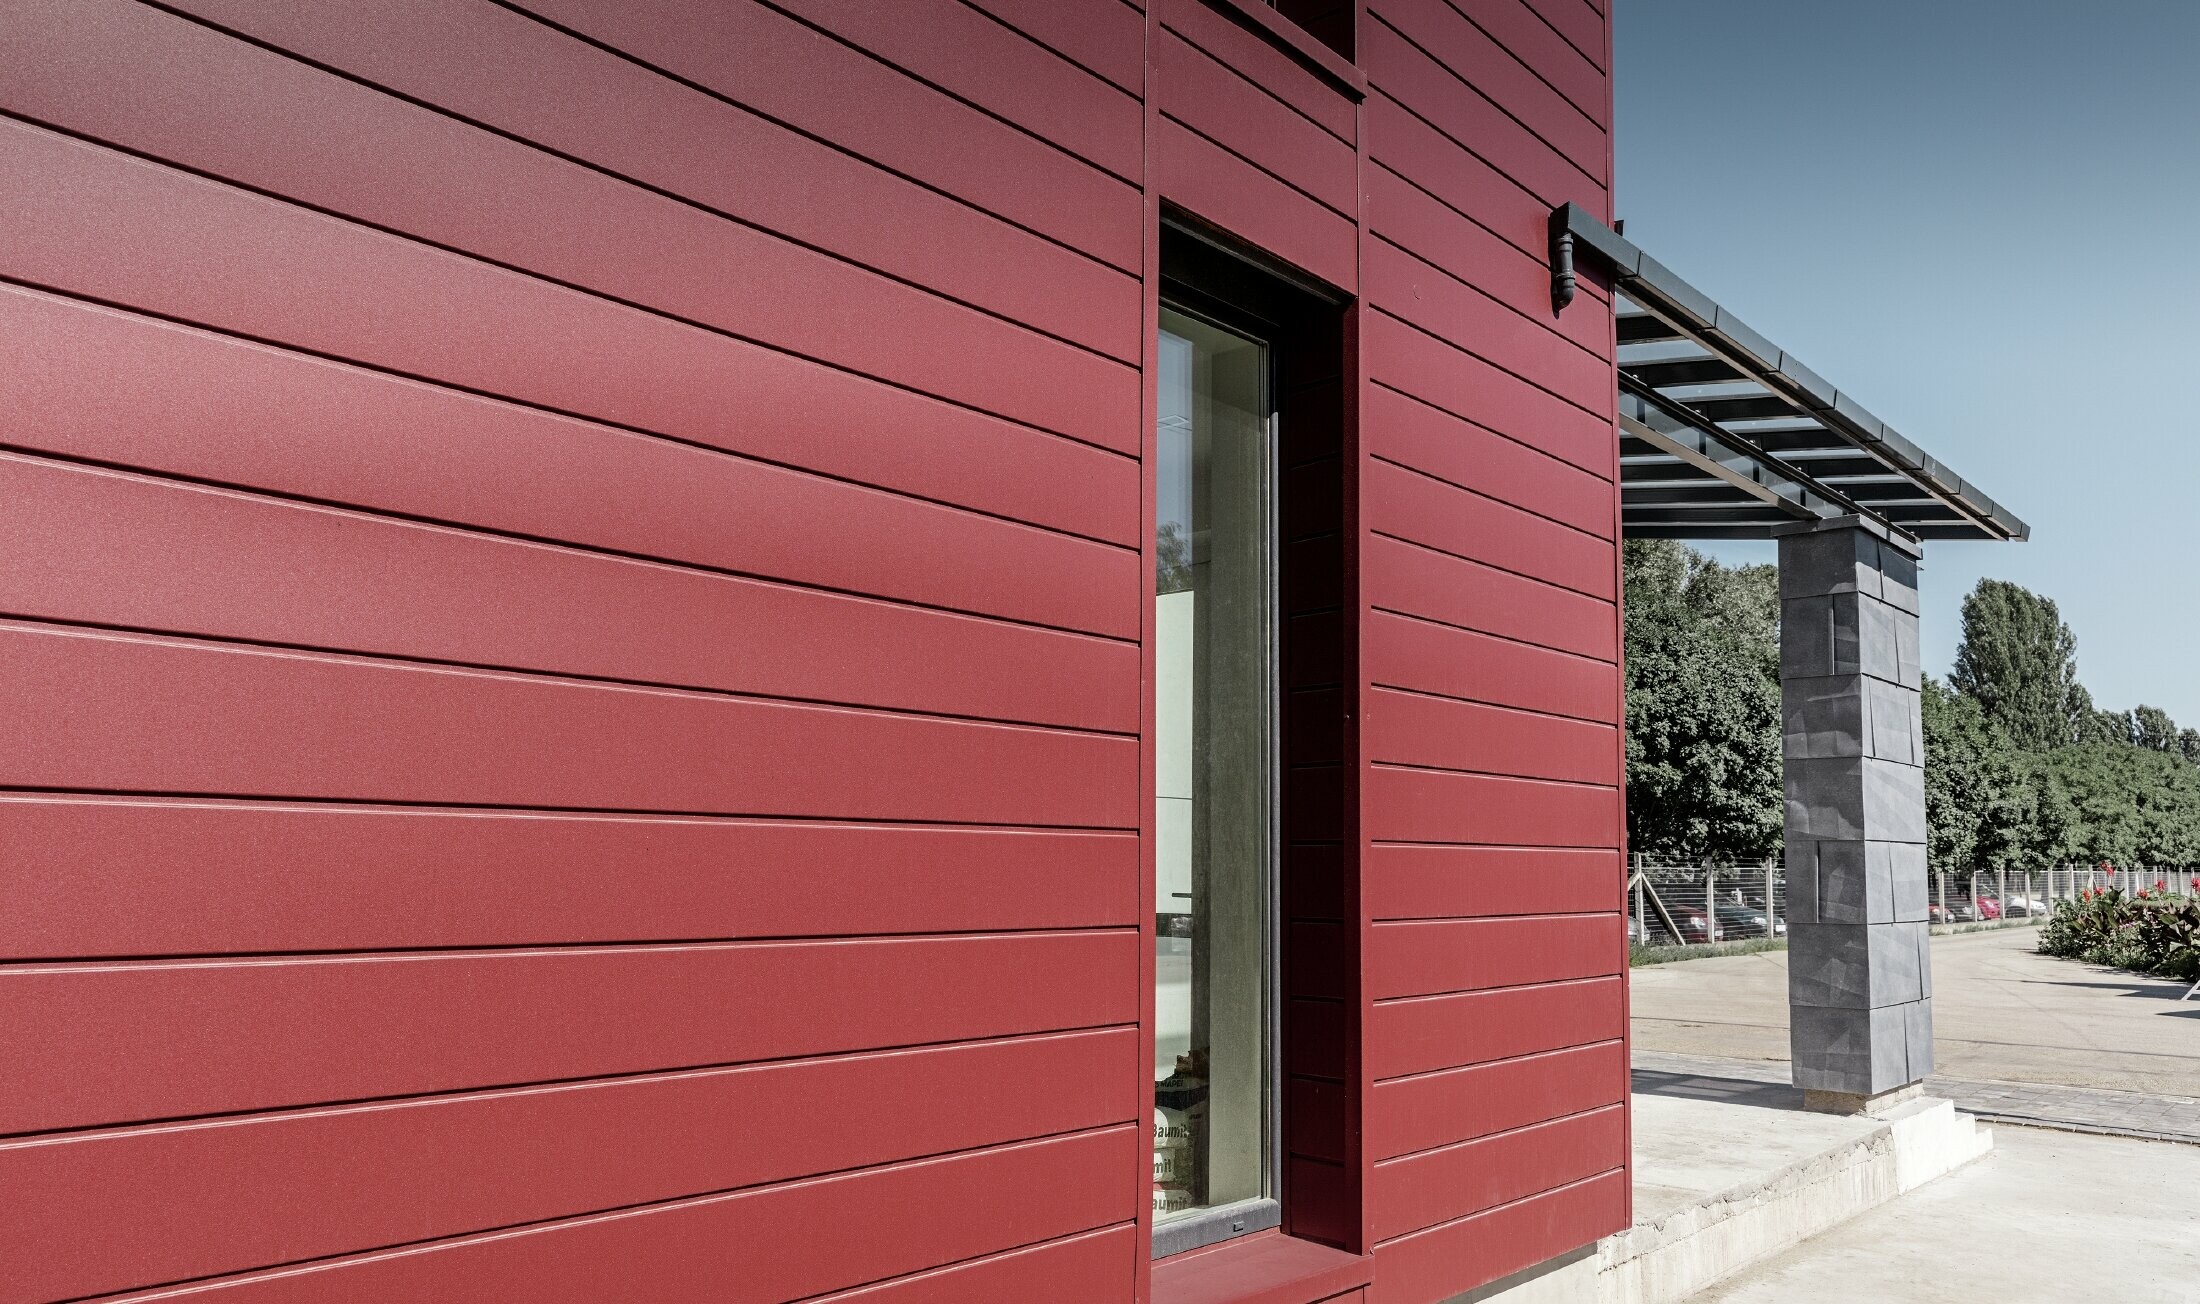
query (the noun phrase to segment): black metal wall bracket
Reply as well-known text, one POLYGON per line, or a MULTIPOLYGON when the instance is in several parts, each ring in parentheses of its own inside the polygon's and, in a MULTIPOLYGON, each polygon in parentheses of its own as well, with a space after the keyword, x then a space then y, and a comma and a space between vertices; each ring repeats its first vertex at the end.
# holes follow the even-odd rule
POLYGON ((1553 211, 1550 223, 1551 238, 1552 298, 1555 313, 1562 312, 1576 297, 1577 281, 1574 263, 1574 235, 1567 223, 1562 208, 1553 211))

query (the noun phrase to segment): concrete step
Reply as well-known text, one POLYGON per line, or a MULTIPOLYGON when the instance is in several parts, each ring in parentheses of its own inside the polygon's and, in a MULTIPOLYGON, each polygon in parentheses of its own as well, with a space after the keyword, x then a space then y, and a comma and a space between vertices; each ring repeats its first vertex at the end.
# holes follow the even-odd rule
POLYGON ((1917 1097, 1872 1117, 1839 1117, 1723 1101, 1636 1096, 1636 1225, 1599 1242, 1593 1253, 1501 1282, 1465 1297, 1479 1304, 1669 1304, 1679 1301, 1989 1153, 1993 1135, 1945 1099, 1917 1097))
POLYGON ((1769 1170, 1604 1240, 1598 1247, 1598 1304, 1671 1304, 1988 1153, 1992 1135, 1947 1100, 1921 1096, 1864 1123, 1873 1125, 1862 1135, 1769 1170))

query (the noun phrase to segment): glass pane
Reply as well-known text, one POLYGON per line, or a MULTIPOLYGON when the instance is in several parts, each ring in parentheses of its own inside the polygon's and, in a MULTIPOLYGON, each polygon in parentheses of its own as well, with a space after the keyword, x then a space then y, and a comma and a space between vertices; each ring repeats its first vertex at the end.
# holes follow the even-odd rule
POLYGON ((1268 353, 1263 344, 1164 308, 1160 336, 1156 589, 1157 911, 1154 1207, 1157 1218, 1270 1194, 1269 952, 1271 931, 1272 535, 1273 426, 1268 407, 1268 353))

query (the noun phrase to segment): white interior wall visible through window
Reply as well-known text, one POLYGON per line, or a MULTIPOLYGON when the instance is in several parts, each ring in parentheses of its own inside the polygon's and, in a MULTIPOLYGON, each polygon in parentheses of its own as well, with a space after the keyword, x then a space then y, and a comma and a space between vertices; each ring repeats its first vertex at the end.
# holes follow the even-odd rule
MULTIPOLYGON (((1154 1205, 1157 1223, 1272 1196, 1273 1076, 1270 1030, 1274 832, 1274 433, 1266 345, 1196 317, 1164 307, 1161 319, 1157 467, 1156 683, 1157 907, 1154 1205)), ((1239 1218, 1201 1241, 1247 1228, 1239 1218)))

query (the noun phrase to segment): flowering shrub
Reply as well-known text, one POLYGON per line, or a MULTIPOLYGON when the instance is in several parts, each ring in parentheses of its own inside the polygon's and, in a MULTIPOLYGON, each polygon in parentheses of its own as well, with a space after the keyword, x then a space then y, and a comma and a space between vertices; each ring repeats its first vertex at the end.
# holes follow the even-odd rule
POLYGON ((2059 901, 2041 931, 2040 949, 2043 953, 2162 975, 2184 981, 2200 980, 2200 900, 2170 898, 2162 880, 2153 889, 2128 894, 2117 888, 2086 888, 2076 901, 2059 901))

